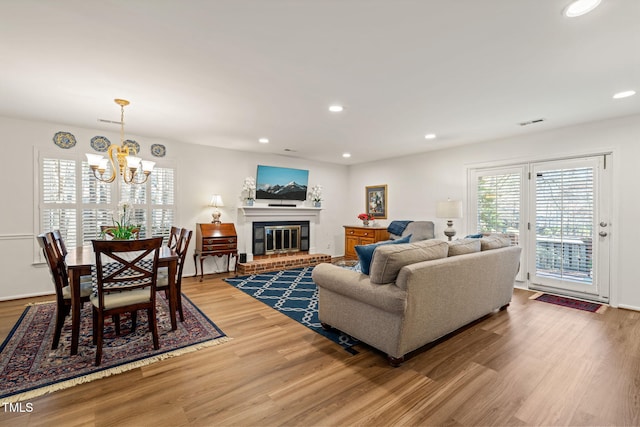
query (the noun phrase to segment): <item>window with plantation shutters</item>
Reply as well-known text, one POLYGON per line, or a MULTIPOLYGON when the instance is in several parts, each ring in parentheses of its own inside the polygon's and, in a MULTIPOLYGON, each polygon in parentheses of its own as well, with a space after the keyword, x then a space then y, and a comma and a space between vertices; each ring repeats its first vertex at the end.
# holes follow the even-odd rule
POLYGON ((514 237, 514 241, 517 245, 520 226, 521 207, 520 206, 522 179, 521 173, 505 173, 492 175, 482 175, 478 177, 477 188, 477 216, 478 232, 485 233, 503 233, 514 237))
MULTIPOLYGON (((141 226, 140 237, 162 236, 168 239, 170 229, 175 221, 175 168, 156 167, 147 182, 142 185, 125 185, 119 177, 112 183, 104 183, 96 179, 83 156, 70 154, 64 159, 65 152, 57 155, 39 155, 38 162, 40 170, 39 189, 40 198, 39 202, 40 232, 59 229, 68 247, 80 246, 100 237, 101 227, 113 225, 113 214, 118 208, 119 200, 125 200, 134 206, 133 222, 141 226)), ((104 175, 109 176, 112 170, 108 169, 104 175)))

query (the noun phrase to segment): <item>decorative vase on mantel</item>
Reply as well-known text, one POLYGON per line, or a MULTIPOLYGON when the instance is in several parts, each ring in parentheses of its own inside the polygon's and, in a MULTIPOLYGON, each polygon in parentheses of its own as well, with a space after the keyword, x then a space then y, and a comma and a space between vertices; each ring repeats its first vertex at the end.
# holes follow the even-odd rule
POLYGON ((363 226, 368 227, 369 225, 369 220, 363 220, 363 226))
POLYGON ((321 206, 321 201, 314 201, 313 204, 315 208, 320 208, 321 206))
POLYGON ((254 199, 246 199, 246 206, 253 206, 254 204, 254 199))

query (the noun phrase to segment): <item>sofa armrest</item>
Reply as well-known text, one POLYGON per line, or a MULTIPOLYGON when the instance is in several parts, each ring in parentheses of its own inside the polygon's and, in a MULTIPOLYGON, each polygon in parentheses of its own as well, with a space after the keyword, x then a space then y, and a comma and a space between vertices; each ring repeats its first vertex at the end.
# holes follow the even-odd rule
POLYGON ((398 287, 393 283, 385 284, 372 284, 367 275, 326 263, 316 265, 312 272, 312 277, 321 292, 326 289, 340 295, 372 305, 388 312, 403 312, 406 304, 406 292, 398 287))

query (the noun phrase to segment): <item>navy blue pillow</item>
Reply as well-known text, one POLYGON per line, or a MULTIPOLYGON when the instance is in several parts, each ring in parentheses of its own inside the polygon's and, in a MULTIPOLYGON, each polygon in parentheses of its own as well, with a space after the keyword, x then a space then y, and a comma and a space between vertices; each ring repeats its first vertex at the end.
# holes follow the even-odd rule
POLYGON ((358 256, 361 269, 361 272, 364 274, 369 275, 371 261, 375 250, 378 246, 388 244, 394 244, 409 243, 411 236, 411 234, 400 239, 383 241, 372 244, 366 245, 356 245, 355 249, 358 256))
POLYGON ((483 236, 483 234, 475 234, 471 235, 468 235, 464 238, 482 238, 483 236))

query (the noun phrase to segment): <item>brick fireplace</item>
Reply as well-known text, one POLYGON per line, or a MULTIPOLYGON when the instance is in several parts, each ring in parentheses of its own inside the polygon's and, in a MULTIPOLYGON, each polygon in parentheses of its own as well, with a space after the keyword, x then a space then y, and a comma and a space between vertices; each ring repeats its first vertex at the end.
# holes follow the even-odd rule
POLYGON ((303 207, 244 206, 238 209, 238 219, 239 252, 247 254, 247 262, 237 263, 237 274, 242 275, 292 268, 317 265, 322 262, 331 262, 331 255, 315 253, 315 234, 321 208, 303 207))

